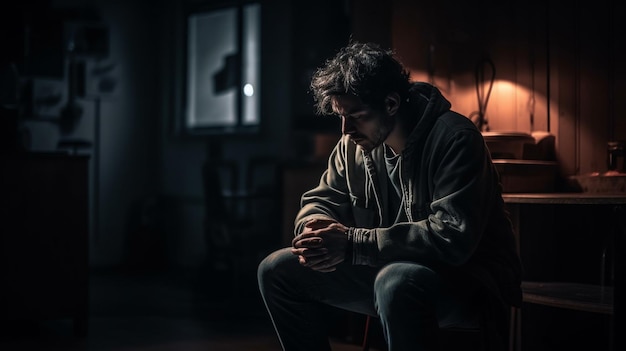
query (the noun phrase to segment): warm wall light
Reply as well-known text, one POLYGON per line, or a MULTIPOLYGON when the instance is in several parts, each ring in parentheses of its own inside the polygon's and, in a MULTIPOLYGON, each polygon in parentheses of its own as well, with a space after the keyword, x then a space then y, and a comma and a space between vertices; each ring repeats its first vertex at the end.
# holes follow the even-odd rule
POLYGON ((505 80, 496 80, 487 113, 490 118, 490 125, 492 130, 508 130, 525 132, 544 131, 550 131, 550 127, 548 121, 548 107, 546 97, 524 86, 505 80))
MULTIPOLYGON (((486 106, 483 105, 488 131, 513 131, 529 133, 536 131, 551 131, 548 119, 547 97, 525 86, 501 79, 495 79, 486 106)), ((453 77, 444 77, 436 76, 430 77, 426 71, 409 69, 413 81, 425 81, 437 86, 451 103, 454 110, 469 117, 475 116, 479 109, 479 105, 474 75, 470 73, 460 74, 453 77)), ((479 87, 484 92, 488 91, 490 82, 486 81, 479 87)))

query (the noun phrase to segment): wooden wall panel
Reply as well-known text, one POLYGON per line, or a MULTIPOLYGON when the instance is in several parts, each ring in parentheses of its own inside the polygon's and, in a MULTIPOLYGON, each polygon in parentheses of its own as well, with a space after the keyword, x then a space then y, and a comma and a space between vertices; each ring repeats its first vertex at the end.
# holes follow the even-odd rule
POLYGON ((616 116, 612 113, 616 108, 616 100, 612 96, 622 95, 613 82, 625 79, 624 73, 618 75, 613 64, 613 49, 617 44, 615 38, 618 31, 611 19, 611 11, 612 5, 610 0, 601 0, 590 4, 583 2, 573 2, 571 6, 551 9, 551 28, 553 32, 551 51, 557 54, 553 64, 558 71, 558 97, 559 141, 558 145, 561 165, 566 174, 585 174, 591 172, 606 172, 606 142, 616 135, 623 135, 623 130, 616 130, 616 116))
POLYGON ((555 135, 557 142, 557 152, 563 174, 567 175, 606 170, 606 144, 608 140, 626 140, 626 72, 620 63, 626 59, 619 49, 625 41, 623 22, 617 17, 614 0, 599 0, 590 4, 579 0, 562 5, 538 0, 508 2, 487 1, 480 4, 456 3, 452 0, 426 3, 404 0, 394 0, 393 5, 391 39, 393 47, 410 69, 414 79, 428 81, 435 84, 453 104, 454 109, 467 115, 478 110, 475 70, 481 59, 488 58, 495 62, 496 78, 486 111, 490 129, 497 131, 549 131, 555 135))
POLYGON ((624 26, 615 7, 615 0, 599 0, 590 4, 577 0, 564 5, 536 0, 504 3, 491 0, 478 5, 445 0, 434 2, 418 2, 407 0, 394 0, 390 11, 381 12, 375 1, 359 2, 358 11, 352 12, 360 19, 370 6, 386 19, 371 23, 355 20, 355 33, 365 33, 362 38, 375 38, 374 32, 380 31, 380 38, 390 37, 391 46, 411 71, 413 79, 431 82, 437 86, 452 103, 455 110, 468 116, 478 111, 478 97, 476 93, 476 67, 485 56, 493 61, 496 68, 496 80, 488 102, 486 113, 491 130, 548 131, 554 134, 562 173, 566 175, 603 171, 606 167, 606 141, 626 139, 626 67, 620 64, 626 57, 620 49, 626 41, 624 26), (383 28, 390 15, 390 29, 383 28), (514 84, 518 87, 513 89, 506 84, 514 84))
POLYGON ((487 102, 485 111, 490 130, 505 131, 548 131, 547 80, 545 12, 527 4, 517 6, 490 0, 479 5, 449 1, 418 3, 413 1, 395 0, 392 17, 393 33, 393 47, 411 70, 413 79, 428 81, 435 84, 453 104, 454 109, 466 115, 477 112, 479 107, 477 89, 477 83, 481 87, 483 103, 487 102), (487 101, 487 94, 489 89, 491 69, 482 62, 487 58, 495 65, 495 81, 487 101), (482 64, 484 75, 477 78, 477 70, 482 64), (513 89, 511 84, 518 85, 521 89, 513 89))
POLYGON ((578 11, 572 8, 566 9, 556 9, 551 6, 549 19, 550 37, 550 45, 549 49, 551 58, 550 63, 551 71, 555 73, 551 78, 551 84, 555 90, 551 97, 557 115, 553 116, 558 120, 558 128, 554 128, 553 132, 557 135, 558 142, 557 147, 563 174, 576 174, 579 169, 578 157, 579 151, 579 115, 578 111, 579 89, 579 73, 580 61, 577 54, 578 48, 579 26, 578 11))

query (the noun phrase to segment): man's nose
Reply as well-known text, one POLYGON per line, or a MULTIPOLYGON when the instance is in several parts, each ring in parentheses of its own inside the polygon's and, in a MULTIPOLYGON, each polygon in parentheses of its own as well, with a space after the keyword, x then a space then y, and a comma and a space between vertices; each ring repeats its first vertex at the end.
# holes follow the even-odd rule
POLYGON ((349 134, 354 131, 354 127, 353 125, 348 118, 343 117, 341 118, 342 124, 342 134, 349 134))

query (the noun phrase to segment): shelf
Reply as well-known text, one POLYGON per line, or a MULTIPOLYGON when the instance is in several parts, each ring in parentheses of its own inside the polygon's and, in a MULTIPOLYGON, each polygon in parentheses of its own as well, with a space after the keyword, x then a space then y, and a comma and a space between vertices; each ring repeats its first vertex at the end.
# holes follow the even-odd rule
POLYGON ((583 193, 506 193, 502 195, 505 203, 512 204, 542 204, 565 205, 626 205, 626 194, 605 194, 583 193))
POLYGON ((604 287, 596 285, 558 282, 534 282, 522 281, 523 299, 524 302, 589 312, 607 314, 613 314, 613 297, 614 293, 612 287, 604 287))

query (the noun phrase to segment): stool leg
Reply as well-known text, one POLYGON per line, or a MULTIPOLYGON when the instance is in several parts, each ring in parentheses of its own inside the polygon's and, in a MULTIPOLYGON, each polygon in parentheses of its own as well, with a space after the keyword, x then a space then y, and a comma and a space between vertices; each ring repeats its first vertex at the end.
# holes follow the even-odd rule
POLYGON ((511 307, 510 327, 509 336, 509 351, 521 351, 521 328, 520 324, 521 320, 521 311, 516 307, 511 307))
POLYGON ((366 319, 366 324, 365 324, 363 341, 362 348, 363 351, 369 351, 369 339, 368 337, 371 319, 371 316, 368 315, 366 319))

